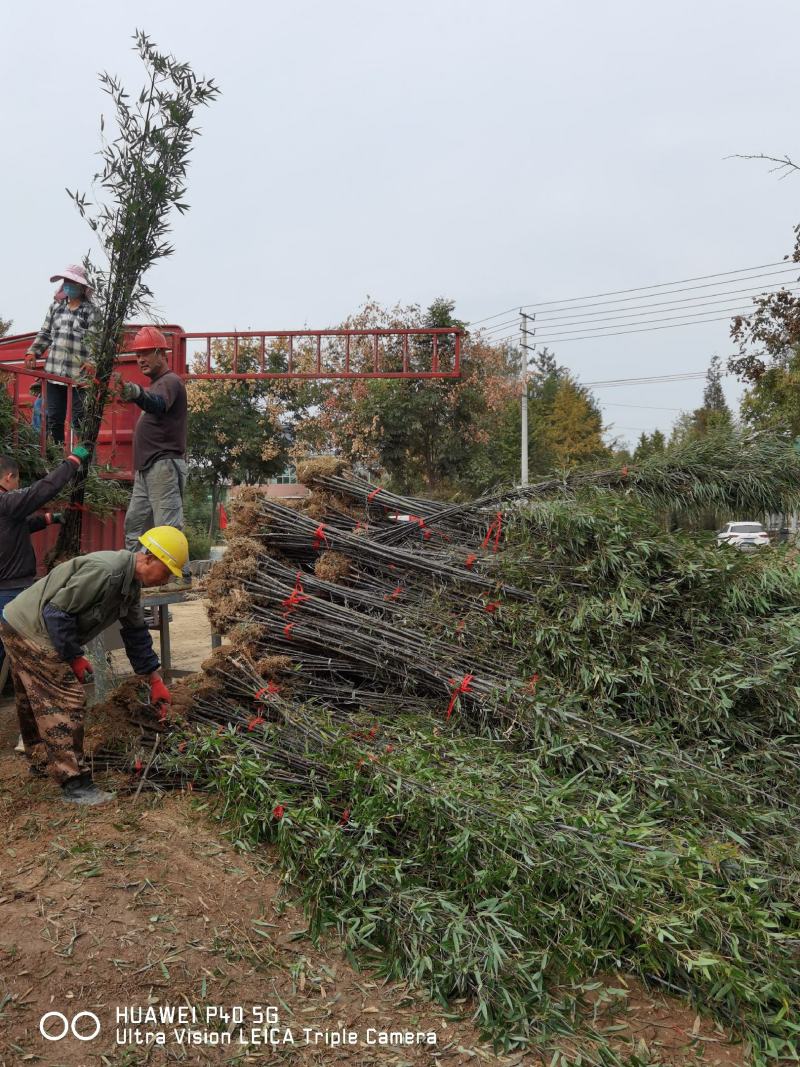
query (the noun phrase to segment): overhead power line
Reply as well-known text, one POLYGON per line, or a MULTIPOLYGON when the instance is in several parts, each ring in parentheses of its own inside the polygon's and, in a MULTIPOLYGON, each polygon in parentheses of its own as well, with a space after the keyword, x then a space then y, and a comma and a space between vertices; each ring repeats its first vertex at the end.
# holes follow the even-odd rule
MULTIPOLYGON (((635 329, 626 329, 609 332, 584 334, 577 336, 566 337, 550 336, 541 337, 538 333, 534 339, 537 345, 542 344, 561 344, 584 340, 601 340, 608 337, 624 336, 639 333, 652 332, 680 327, 701 325, 719 322, 729 322, 731 315, 726 315, 721 317, 702 319, 670 323, 666 325, 639 327, 635 329)), ((496 341, 512 341, 519 337, 519 331, 515 331, 504 337, 497 337, 496 341)))
MULTIPOLYGON (((652 317, 653 309, 664 308, 674 305, 671 309, 676 311, 715 306, 726 301, 731 297, 744 294, 754 297, 767 296, 775 292, 784 291, 794 292, 800 287, 800 283, 793 283, 789 285, 782 285, 777 288, 757 290, 749 289, 739 289, 696 297, 656 302, 642 305, 634 305, 601 315, 595 312, 572 314, 573 322, 579 319, 589 320, 584 325, 589 325, 593 322, 611 322, 627 315, 652 317)), ((535 320, 537 326, 546 327, 562 321, 563 311, 537 313, 535 320)), ((514 317, 486 329, 483 333, 490 336, 494 331, 505 329, 519 322, 519 316, 514 317)), ((566 314, 566 318, 570 318, 570 314, 566 314)), ((572 325, 568 321, 565 325, 572 325)))
POLYGON ((694 371, 673 374, 613 379, 580 383, 585 386, 593 388, 626 386, 650 384, 659 384, 702 379, 707 376, 707 371, 694 371))
MULTIPOLYGON (((709 286, 695 286, 691 288, 711 288, 725 283, 721 281, 709 281, 713 279, 722 279, 744 274, 750 274, 754 277, 762 277, 768 275, 752 275, 752 272, 766 270, 775 267, 782 267, 785 272, 800 272, 800 264, 789 264, 783 260, 776 262, 757 265, 751 267, 679 279, 667 282, 629 288, 545 301, 534 302, 515 306, 474 321, 470 325, 474 326, 513 313, 521 306, 525 308, 541 308, 550 307, 560 304, 579 303, 604 297, 615 297, 627 294, 651 292, 658 289, 670 289, 675 286, 693 282, 710 282, 709 286)), ((689 291, 672 289, 673 292, 689 291)))
POLYGON ((677 320, 686 320, 690 325, 692 320, 705 316, 718 314, 724 312, 729 312, 733 315, 745 313, 751 309, 749 305, 737 304, 732 306, 710 310, 676 312, 670 315, 652 317, 644 321, 631 320, 622 322, 612 322, 607 326, 602 325, 594 326, 589 323, 578 323, 574 320, 558 324, 553 324, 548 332, 547 324, 537 329, 535 339, 537 343, 544 342, 549 338, 553 340, 559 340, 570 335, 588 331, 594 333, 628 326, 645 327, 666 322, 673 322, 677 320), (575 329, 566 328, 575 325, 575 329))
POLYGON ((643 433, 650 433, 652 428, 647 428, 627 426, 615 424, 611 424, 603 428, 605 433, 621 430, 630 431, 637 431, 643 433))
POLYGON ((667 412, 677 412, 683 410, 682 408, 635 404, 616 402, 606 402, 603 403, 605 407, 615 406, 640 410, 651 410, 667 412))

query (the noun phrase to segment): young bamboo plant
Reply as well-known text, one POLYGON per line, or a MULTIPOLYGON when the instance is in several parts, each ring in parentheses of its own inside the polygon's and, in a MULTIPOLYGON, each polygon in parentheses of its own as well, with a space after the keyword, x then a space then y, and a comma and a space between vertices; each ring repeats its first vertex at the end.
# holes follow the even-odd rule
MULTIPOLYGON (((113 99, 118 136, 104 141, 101 157, 104 165, 95 178, 109 198, 97 206, 88 203, 85 194, 69 193, 78 209, 98 236, 106 266, 96 270, 86 261, 103 315, 90 342, 95 369, 95 382, 89 394, 81 430, 82 441, 93 448, 99 432, 113 368, 126 319, 147 307, 152 294, 143 278, 152 264, 174 252, 169 239, 171 209, 185 213, 186 172, 193 139, 200 131, 192 124, 197 108, 210 104, 220 91, 211 79, 198 79, 189 66, 160 51, 144 32, 136 31, 135 46, 147 70, 147 82, 134 102, 118 80, 105 72, 100 78, 104 90, 113 99)), ((56 556, 63 558, 79 553, 82 511, 77 507, 71 509, 60 533, 56 556)), ((75 481, 71 504, 84 503, 85 473, 75 481)))

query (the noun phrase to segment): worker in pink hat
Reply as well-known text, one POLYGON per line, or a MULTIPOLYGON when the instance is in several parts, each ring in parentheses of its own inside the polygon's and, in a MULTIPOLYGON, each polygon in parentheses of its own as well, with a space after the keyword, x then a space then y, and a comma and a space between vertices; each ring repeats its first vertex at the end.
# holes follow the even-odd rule
MULTIPOLYGON (((34 369, 37 360, 49 349, 44 365, 45 372, 69 379, 75 386, 72 390, 72 427, 77 429, 82 418, 84 406, 83 393, 92 375, 92 358, 95 335, 101 318, 99 310, 92 301, 92 290, 83 265, 70 265, 62 273, 51 276, 50 281, 60 283, 42 326, 26 354, 25 363, 29 369, 34 369)), ((46 382, 46 416, 48 433, 57 443, 64 444, 68 386, 64 383, 46 382)))

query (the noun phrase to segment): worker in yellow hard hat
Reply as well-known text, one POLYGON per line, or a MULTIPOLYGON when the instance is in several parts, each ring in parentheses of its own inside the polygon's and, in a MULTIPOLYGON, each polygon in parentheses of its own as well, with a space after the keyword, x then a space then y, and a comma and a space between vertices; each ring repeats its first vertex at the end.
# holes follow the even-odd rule
POLYGON ((141 604, 141 589, 164 585, 172 575, 180 576, 190 554, 187 539, 178 528, 160 525, 141 534, 142 551, 99 551, 68 560, 22 592, 3 609, 0 636, 10 661, 20 727, 27 757, 34 773, 48 771, 61 787, 64 801, 93 805, 111 801, 113 794, 97 789, 83 755, 84 684, 92 679, 92 666, 84 655, 84 645, 119 620, 123 644, 134 672, 149 683, 151 705, 163 708, 171 702, 170 694, 163 680, 141 604))

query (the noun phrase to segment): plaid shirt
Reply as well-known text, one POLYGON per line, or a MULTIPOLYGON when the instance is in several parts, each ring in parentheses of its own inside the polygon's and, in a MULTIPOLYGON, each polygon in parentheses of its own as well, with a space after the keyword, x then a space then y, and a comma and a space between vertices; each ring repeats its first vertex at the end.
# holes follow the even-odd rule
POLYGON ((44 368, 46 372, 77 380, 80 376, 80 366, 91 359, 91 333, 100 323, 100 310, 90 301, 84 299, 76 310, 71 310, 67 300, 54 301, 37 336, 27 351, 39 357, 49 348, 44 368))

